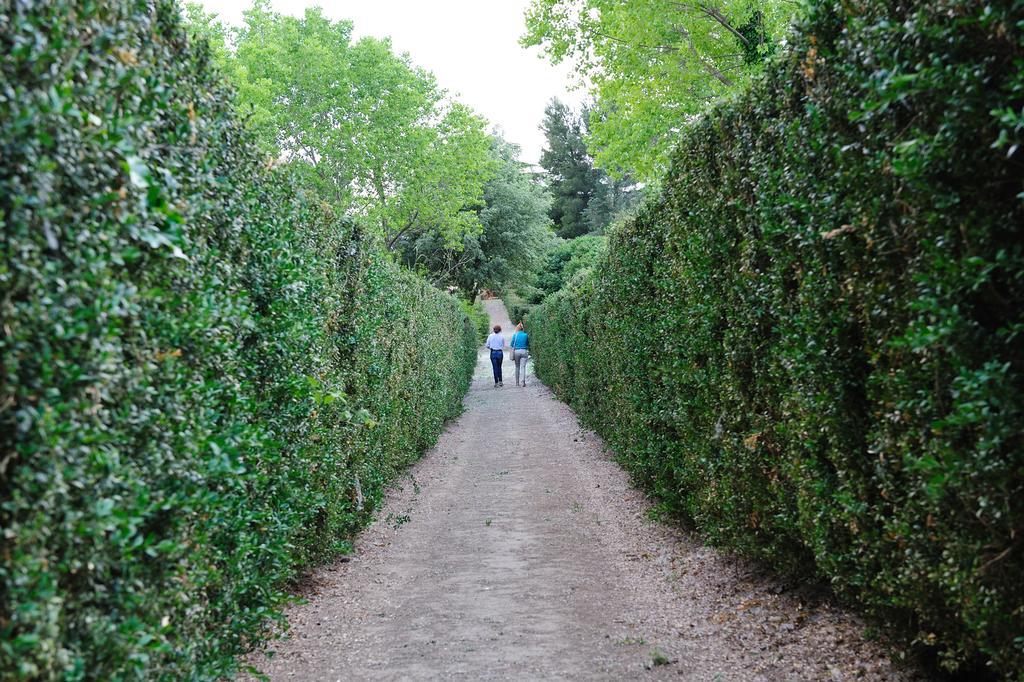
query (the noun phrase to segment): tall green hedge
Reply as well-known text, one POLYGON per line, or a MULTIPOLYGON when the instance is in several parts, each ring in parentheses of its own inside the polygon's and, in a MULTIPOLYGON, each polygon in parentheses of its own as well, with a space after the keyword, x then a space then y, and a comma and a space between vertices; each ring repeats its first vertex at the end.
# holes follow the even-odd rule
POLYGON ((662 196, 610 237, 609 252, 593 272, 534 311, 531 319, 538 374, 613 445, 630 471, 674 509, 690 518, 715 542, 741 549, 787 570, 826 576, 843 597, 900 626, 949 668, 984 663, 1008 678, 1024 676, 1024 414, 1024 149, 1024 4, 1014 1, 813 2, 787 53, 749 92, 710 111, 683 131, 662 196))
POLYGON ((457 413, 475 361, 475 331, 456 300, 393 265, 365 235, 306 194, 285 169, 271 169, 232 112, 231 94, 220 84, 205 47, 189 44, 172 0, 8 3, 0 11, 0 229, 0 679, 214 679, 235 667, 235 654, 260 643, 287 597, 283 588, 299 568, 337 553, 371 510, 386 480, 436 438, 445 419, 457 413))

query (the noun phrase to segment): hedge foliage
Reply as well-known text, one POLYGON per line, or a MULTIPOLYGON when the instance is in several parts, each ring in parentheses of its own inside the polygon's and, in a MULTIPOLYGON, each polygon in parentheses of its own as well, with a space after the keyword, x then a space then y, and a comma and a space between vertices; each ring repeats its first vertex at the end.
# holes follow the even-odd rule
POLYGON ((782 569, 827 576, 841 595, 909 632, 949 668, 985 662, 1002 677, 1024 676, 1024 454, 1021 429, 1024 404, 1024 165, 1024 56, 1024 6, 1019 1, 851 2, 816 2, 792 39, 791 50, 747 93, 710 111, 683 131, 662 196, 610 236, 609 252, 591 273, 537 308, 530 316, 538 374, 613 445, 630 471, 674 509, 690 518, 714 541, 766 559, 782 569))
POLYGON ((478 343, 482 346, 490 331, 490 323, 489 316, 483 306, 482 300, 478 299, 472 303, 462 300, 463 308, 476 330, 478 343))
POLYGON ((0 677, 7 679, 214 679, 235 667, 235 654, 261 642, 286 597, 283 587, 299 568, 337 553, 371 510, 388 478, 436 439, 444 420, 457 413, 475 361, 476 332, 457 301, 394 265, 366 235, 303 191, 286 169, 271 169, 233 113, 232 96, 220 83, 205 46, 189 44, 172 0, 10 3, 0 10, 0 315, 2 319, 0 405, 0 677))

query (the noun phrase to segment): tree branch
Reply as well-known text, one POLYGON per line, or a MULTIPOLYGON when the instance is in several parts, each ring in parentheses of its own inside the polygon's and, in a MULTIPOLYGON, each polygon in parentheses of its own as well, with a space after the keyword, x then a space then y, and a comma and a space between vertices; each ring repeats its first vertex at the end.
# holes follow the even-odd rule
POLYGON ((698 63, 702 64, 709 73, 723 84, 729 87, 733 85, 733 81, 717 68, 712 62, 702 59, 700 54, 696 48, 688 31, 681 26, 678 30, 688 45, 690 51, 698 63))
POLYGON ((723 15, 719 9, 702 3, 695 5, 679 2, 672 3, 685 10, 695 10, 714 20, 740 40, 745 45, 749 45, 749 40, 732 25, 728 18, 723 15))
MULTIPOLYGON (((688 31, 681 26, 678 30, 683 37, 689 50, 696 60, 715 78, 727 86, 732 86, 734 82, 713 64, 703 58, 695 47, 688 31)), ((645 49, 663 52, 681 52, 680 48, 672 45, 651 45, 631 43, 622 39, 592 29, 591 34, 599 36, 634 49, 645 49)), ((729 30, 746 44, 746 38, 730 25, 728 21, 717 9, 698 6, 699 11, 716 21, 729 30)), ((688 9, 695 9, 682 3, 674 3, 678 6, 688 9)))
POLYGON ((403 227, 388 241, 387 246, 388 250, 393 250, 398 239, 412 228, 418 216, 419 209, 416 210, 407 222, 405 226, 403 227))
POLYGON ((679 52, 679 47, 671 45, 649 45, 641 43, 631 43, 627 41, 596 30, 591 30, 592 34, 602 37, 622 45, 636 49, 647 49, 665 52, 679 52))

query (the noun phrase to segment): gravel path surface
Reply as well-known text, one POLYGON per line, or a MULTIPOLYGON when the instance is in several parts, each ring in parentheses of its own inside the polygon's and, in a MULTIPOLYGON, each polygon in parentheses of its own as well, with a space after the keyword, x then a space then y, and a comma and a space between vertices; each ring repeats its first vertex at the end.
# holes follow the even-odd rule
MULTIPOLYGON (((704 546, 682 531, 649 519, 650 503, 633 488, 595 435, 581 430, 572 411, 535 380, 515 388, 507 359, 504 388, 492 388, 489 361, 481 354, 464 414, 448 428, 435 448, 416 464, 390 493, 375 522, 360 536, 353 559, 320 569, 312 576, 308 603, 289 610, 290 638, 276 643, 272 657, 257 652, 246 661, 276 680, 356 680, 489 679, 900 680, 923 679, 919 673, 892 664, 881 645, 866 640, 860 620, 805 592, 793 591, 750 563, 704 546)), ((509 334, 511 326, 501 301, 487 301, 488 313, 509 334)))

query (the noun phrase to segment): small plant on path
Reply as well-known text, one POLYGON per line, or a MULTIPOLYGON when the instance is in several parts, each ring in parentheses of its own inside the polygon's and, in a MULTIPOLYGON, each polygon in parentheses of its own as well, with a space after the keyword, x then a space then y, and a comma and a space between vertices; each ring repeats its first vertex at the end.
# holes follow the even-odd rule
POLYGON ((654 667, 662 666, 671 663, 671 661, 664 652, 656 648, 651 651, 651 662, 654 667))
POLYGON ((411 517, 409 513, 398 515, 389 512, 385 520, 395 531, 403 525, 411 521, 411 517))

